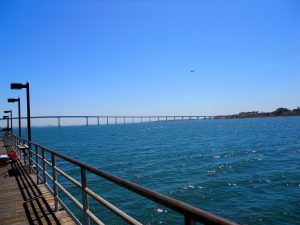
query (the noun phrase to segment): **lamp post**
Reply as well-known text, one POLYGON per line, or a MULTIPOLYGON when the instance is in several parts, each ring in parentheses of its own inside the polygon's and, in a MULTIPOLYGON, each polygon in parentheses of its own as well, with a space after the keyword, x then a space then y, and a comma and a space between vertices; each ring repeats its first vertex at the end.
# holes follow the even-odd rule
MULTIPOLYGON (((12 110, 5 110, 4 113, 10 113, 11 127, 10 126, 11 130, 11 134, 13 134, 12 125, 12 110)), ((8 127, 9 127, 9 126, 8 125, 8 127)))
POLYGON ((19 133, 19 137, 21 137, 21 115, 20 102, 20 98, 8 98, 8 101, 9 103, 18 102, 18 123, 19 133))
POLYGON ((7 119, 7 127, 6 131, 9 132, 9 116, 3 116, 3 119, 7 119))
POLYGON ((11 83, 11 89, 21 89, 26 88, 26 92, 27 106, 27 125, 28 137, 28 141, 31 141, 31 123, 30 119, 31 121, 30 112, 30 105, 29 88, 29 84, 27 81, 26 84, 18 83, 11 83))

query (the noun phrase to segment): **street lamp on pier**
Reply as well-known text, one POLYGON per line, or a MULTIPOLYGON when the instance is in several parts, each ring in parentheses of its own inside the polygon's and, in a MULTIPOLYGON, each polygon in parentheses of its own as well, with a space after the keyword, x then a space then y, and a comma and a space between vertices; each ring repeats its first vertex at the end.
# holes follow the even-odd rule
POLYGON ((1 130, 6 130, 7 131, 5 132, 9 132, 9 116, 2 116, 4 117, 2 118, 7 120, 7 128, 5 129, 5 128, 1 130))
POLYGON ((30 103, 29 88, 30 90, 29 85, 29 84, 27 81, 26 84, 18 83, 11 83, 11 89, 21 89, 26 88, 26 92, 27 106, 27 125, 28 137, 28 141, 32 142, 31 141, 31 124, 30 107, 30 103))
POLYGON ((18 102, 18 123, 19 133, 19 137, 21 137, 21 113, 20 102, 20 98, 8 98, 8 102, 11 103, 18 102))
MULTIPOLYGON (((10 113, 11 127, 10 126, 11 130, 11 134, 13 134, 12 125, 12 110, 5 110, 4 113, 10 113)), ((8 127, 9 129, 9 126, 8 127)))

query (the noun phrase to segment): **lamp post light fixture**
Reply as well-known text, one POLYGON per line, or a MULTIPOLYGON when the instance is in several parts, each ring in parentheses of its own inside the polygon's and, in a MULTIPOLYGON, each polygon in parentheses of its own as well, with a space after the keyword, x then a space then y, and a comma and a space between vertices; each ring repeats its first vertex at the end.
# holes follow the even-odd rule
POLYGON ((8 102, 11 103, 18 102, 18 123, 19 133, 19 137, 21 137, 21 115, 20 102, 20 98, 8 98, 8 102))
POLYGON ((29 88, 30 90, 29 85, 29 84, 27 81, 26 84, 18 83, 11 83, 11 89, 21 89, 26 88, 26 92, 27 106, 27 125, 28 137, 28 141, 31 141, 31 123, 30 119, 31 121, 30 110, 30 103, 29 88))
MULTIPOLYGON (((5 110, 4 113, 10 113, 11 127, 10 126, 11 130, 11 134, 13 134, 12 125, 12 110, 5 110)), ((9 127, 9 126, 8 125, 8 127, 9 127)))

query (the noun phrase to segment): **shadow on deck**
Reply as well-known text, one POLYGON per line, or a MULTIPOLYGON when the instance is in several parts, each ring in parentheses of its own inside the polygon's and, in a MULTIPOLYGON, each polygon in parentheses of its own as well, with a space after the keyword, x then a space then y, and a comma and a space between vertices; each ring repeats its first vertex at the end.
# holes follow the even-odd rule
POLYGON ((62 224, 75 224, 74 222, 62 208, 58 212, 54 212, 54 200, 52 196, 43 184, 38 184, 32 179, 36 177, 35 175, 30 175, 23 165, 19 161, 15 161, 8 164, 8 165, 0 167, 0 225, 11 224, 62 224))

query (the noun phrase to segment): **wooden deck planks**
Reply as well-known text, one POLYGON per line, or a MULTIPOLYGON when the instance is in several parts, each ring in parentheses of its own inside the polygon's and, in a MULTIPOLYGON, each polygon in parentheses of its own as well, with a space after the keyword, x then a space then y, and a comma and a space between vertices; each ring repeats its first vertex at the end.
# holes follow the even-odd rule
MULTIPOLYGON (((36 184, 36 176, 33 174, 28 175, 28 172, 18 160, 17 162, 9 164, 5 166, 0 166, 0 225, 8 225, 49 224, 75 225, 75 223, 67 213, 60 205, 58 212, 54 212, 54 199, 44 184, 36 184)), ((0 154, 7 154, 6 150, 3 146, 3 141, 0 139, 0 154)))

